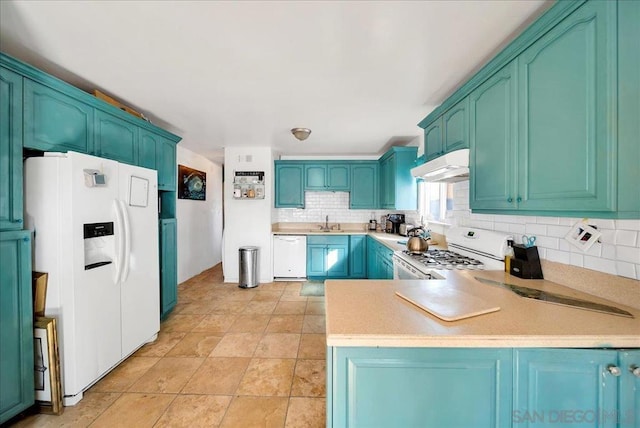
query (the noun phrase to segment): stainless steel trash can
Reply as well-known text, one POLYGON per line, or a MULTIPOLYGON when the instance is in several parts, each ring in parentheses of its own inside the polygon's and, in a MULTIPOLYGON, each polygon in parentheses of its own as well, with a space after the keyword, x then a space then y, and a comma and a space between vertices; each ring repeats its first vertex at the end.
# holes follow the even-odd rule
POLYGON ((253 288, 258 286, 258 260, 259 248, 252 246, 239 247, 239 287, 244 288, 253 288))

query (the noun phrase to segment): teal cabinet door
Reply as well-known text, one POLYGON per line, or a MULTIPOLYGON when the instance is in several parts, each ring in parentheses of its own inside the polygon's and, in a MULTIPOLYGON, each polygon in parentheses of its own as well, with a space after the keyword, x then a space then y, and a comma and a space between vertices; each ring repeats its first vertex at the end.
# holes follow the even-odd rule
POLYGON ((327 248, 325 244, 307 244, 307 277, 325 277, 327 272, 326 271, 326 250, 327 248))
POLYGON ((330 244, 327 246, 326 261, 326 276, 329 278, 345 278, 349 276, 348 263, 349 260, 348 255, 348 237, 340 237, 344 239, 344 243, 334 244, 330 244))
POLYGON ((23 114, 24 147, 47 151, 65 152, 70 150, 83 153, 94 154, 94 109, 90 105, 26 78, 24 78, 24 107, 23 114))
POLYGON ((349 263, 348 256, 349 236, 323 236, 311 235, 307 237, 307 277, 313 279, 340 278, 347 278, 349 263))
POLYGON ((350 165, 347 163, 312 163, 304 163, 305 190, 326 191, 346 191, 350 190, 350 165))
POLYGON ((350 235, 349 240, 349 252, 348 256, 349 264, 349 278, 366 278, 367 274, 367 235, 350 235))
POLYGON ((514 356, 516 371, 513 408, 514 426, 543 426, 542 423, 531 423, 535 417, 537 422, 548 422, 568 412, 584 412, 583 415, 592 415, 591 422, 579 426, 602 427, 617 427, 616 417, 604 418, 595 417, 602 415, 617 415, 618 380, 607 368, 617 366, 618 358, 616 350, 552 349, 535 349, 523 350, 517 349, 514 356))
POLYGON ((0 374, 1 383, 0 392, 0 424, 4 422, 31 406, 34 402, 35 392, 34 388, 33 319, 31 284, 31 231, 11 231, 9 232, 0 232, 0 298, 0 342, 2 349, 1 353, 0 374))
POLYGON ((0 68, 0 230, 17 230, 23 228, 23 190, 22 135, 22 100, 23 80, 21 76, 4 68, 0 68))
POLYGON ((327 168, 326 164, 304 164, 304 176, 305 184, 304 186, 305 190, 325 190, 327 186, 327 182, 326 178, 327 174, 327 168))
POLYGON ((438 157, 443 154, 443 135, 442 118, 439 118, 430 125, 424 130, 425 158, 426 162, 438 157))
POLYGON ((514 61, 499 71, 474 91, 470 96, 470 208, 475 209, 512 209, 516 207, 514 174, 517 121, 516 108, 516 62, 514 61))
POLYGON ((616 142, 615 138, 616 88, 616 2, 591 1, 585 4, 547 33, 519 56, 519 134, 518 193, 513 195, 518 201, 519 210, 582 211, 614 211, 616 207, 616 142))
POLYGON ((170 140, 157 136, 156 155, 156 167, 158 175, 158 190, 171 191, 176 191, 177 170, 176 153, 176 144, 170 140))
POLYGON ((160 137, 144 129, 140 129, 139 137, 137 165, 143 167, 151 169, 156 169, 157 146, 159 145, 158 141, 160 137))
POLYGON ((98 156, 133 165, 137 165, 138 155, 138 126, 100 110, 96 110, 95 115, 95 133, 96 153, 98 156))
POLYGON ((330 348, 327 367, 334 372, 327 395, 331 406, 329 426, 338 427, 504 427, 511 425, 512 352, 508 349, 481 349, 465 350, 438 348, 330 348))
POLYGON ((620 391, 619 402, 620 428, 636 428, 640 422, 640 350, 635 350, 625 350, 619 352, 619 367, 622 373, 620 377, 620 391))
POLYGON ((176 219, 162 219, 160 222, 160 286, 160 296, 161 306, 160 311, 161 319, 164 319, 173 309, 177 303, 177 224, 176 219))
POLYGON ((468 97, 460 102, 445 113, 442 118, 443 136, 443 153, 449 153, 451 151, 469 147, 469 140, 468 136, 469 132, 468 109, 468 97))
POLYGON ((274 204, 275 208, 304 208, 304 166, 300 163, 292 163, 275 161, 275 191, 274 204))
POLYGON ((371 237, 367 235, 367 279, 377 279, 378 277, 377 253, 377 246, 379 245, 377 241, 371 237))
POLYGON ((385 209, 410 210, 417 210, 417 183, 415 178, 411 174, 411 170, 415 165, 417 151, 417 147, 400 147, 394 146, 384 155, 380 159, 380 195, 381 207, 385 209))
POLYGON ((327 190, 338 191, 346 191, 350 190, 350 164, 346 163, 338 163, 334 164, 327 164, 327 190))
POLYGON ((395 195, 395 187, 393 184, 392 175, 392 171, 391 158, 387 157, 380 161, 380 196, 379 194, 380 206, 383 208, 392 208, 395 195))
POLYGON ((378 194, 379 176, 378 172, 379 168, 377 161, 363 163, 355 163, 351 165, 351 174, 350 209, 378 209, 378 194))

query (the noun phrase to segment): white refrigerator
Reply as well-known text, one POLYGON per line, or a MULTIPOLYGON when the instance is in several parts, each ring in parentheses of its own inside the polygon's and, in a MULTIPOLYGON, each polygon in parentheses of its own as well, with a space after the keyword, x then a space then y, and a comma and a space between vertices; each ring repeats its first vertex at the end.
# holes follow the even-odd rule
POLYGON ((25 211, 27 228, 34 230, 34 270, 49 273, 45 315, 57 318, 64 401, 64 406, 73 405, 80 401, 85 390, 146 342, 155 340, 160 326, 157 174, 155 170, 132 166, 105 159, 73 152, 63 153, 45 153, 44 157, 32 157, 25 160, 25 211))

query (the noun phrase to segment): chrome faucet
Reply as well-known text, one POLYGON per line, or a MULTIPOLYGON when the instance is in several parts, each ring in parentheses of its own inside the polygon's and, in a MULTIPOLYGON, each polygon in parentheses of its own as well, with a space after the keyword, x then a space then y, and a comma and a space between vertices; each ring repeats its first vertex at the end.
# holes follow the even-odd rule
POLYGON ((320 230, 323 231, 329 231, 331 230, 328 223, 328 214, 325 218, 325 224, 323 225, 319 225, 320 230))

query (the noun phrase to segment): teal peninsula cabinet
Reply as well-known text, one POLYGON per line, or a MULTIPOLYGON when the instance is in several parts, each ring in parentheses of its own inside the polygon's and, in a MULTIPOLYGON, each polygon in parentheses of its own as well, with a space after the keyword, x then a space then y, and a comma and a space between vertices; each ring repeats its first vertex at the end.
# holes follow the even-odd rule
MULTIPOLYGON (((535 283, 494 271, 461 272, 439 271, 443 278, 419 281, 393 280, 329 280, 325 282, 327 361, 327 427, 518 427, 563 426, 636 428, 640 419, 640 309, 618 304, 636 318, 620 317, 525 299, 509 291, 481 284, 474 277, 478 276, 542 289, 593 301, 598 298, 540 279, 535 283), (466 294, 501 307, 495 312, 454 321, 445 321, 398 297, 395 292, 408 293, 418 291, 436 296, 445 291, 452 302, 466 294)), ((614 291, 609 294, 619 301, 625 296, 614 291)))
POLYGON ((556 3, 420 123, 425 133, 425 158, 432 159, 454 147, 463 147, 467 137, 470 150, 470 207, 475 213, 612 218, 640 218, 640 195, 636 183, 640 182, 640 146, 637 139, 640 132, 640 51, 636 45, 640 35, 640 2, 586 0, 556 3))
POLYGON ((157 170, 158 180, 159 219, 162 225, 159 229, 162 246, 161 263, 162 313, 165 317, 175 305, 177 294, 176 253, 176 145, 181 138, 120 110, 89 94, 10 56, 0 53, 0 241, 2 248, 0 272, 0 355, 0 424, 5 422, 34 403, 33 371, 33 321, 31 291, 31 231, 24 230, 23 213, 23 154, 47 151, 62 152, 75 151, 157 170))

